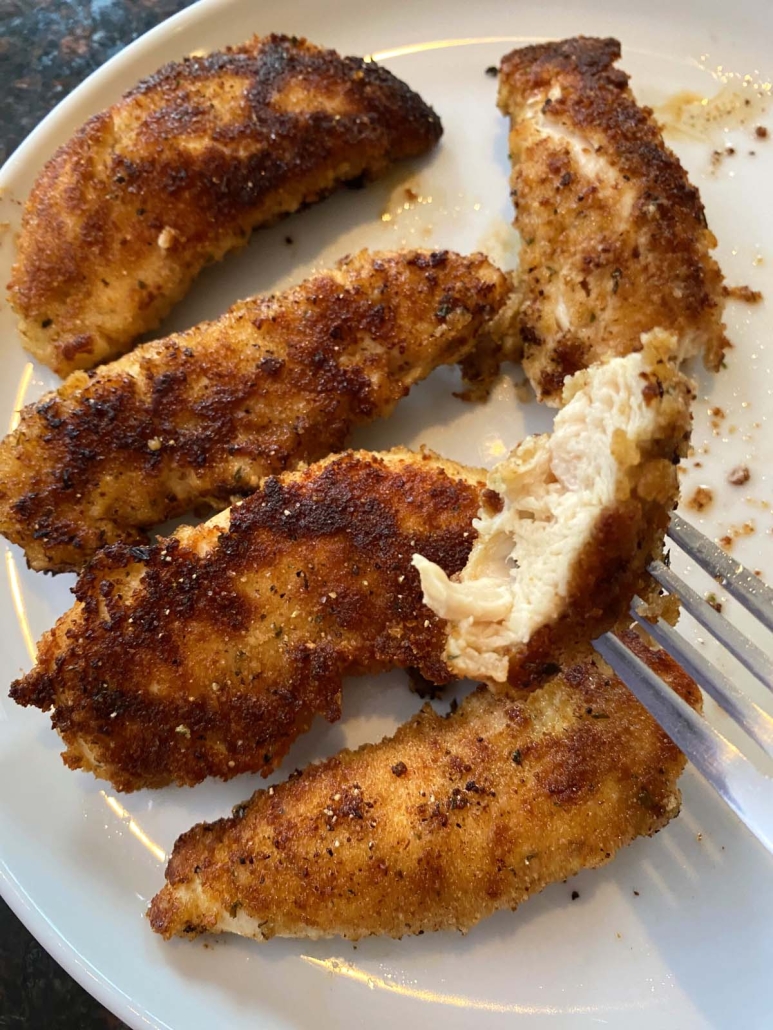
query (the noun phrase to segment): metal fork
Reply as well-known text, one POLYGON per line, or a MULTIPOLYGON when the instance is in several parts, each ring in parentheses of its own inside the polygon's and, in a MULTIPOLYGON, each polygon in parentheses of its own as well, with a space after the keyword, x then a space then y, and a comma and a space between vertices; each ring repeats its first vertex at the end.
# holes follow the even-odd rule
MULTIPOLYGON (((594 642, 594 647, 726 803, 766 848, 773 854, 773 776, 764 772, 681 698, 615 636, 608 632, 594 642)), ((693 677, 701 688, 773 759, 773 718, 752 701, 724 674, 664 621, 650 622, 644 617, 642 600, 635 598, 630 610, 633 617, 693 677)), ((668 533, 672 541, 701 566, 769 630, 773 630, 773 590, 677 515, 673 515, 668 533)), ((762 650, 725 619, 662 562, 654 562, 648 570, 664 589, 680 598, 683 607, 770 691, 773 692, 773 661, 762 650)))

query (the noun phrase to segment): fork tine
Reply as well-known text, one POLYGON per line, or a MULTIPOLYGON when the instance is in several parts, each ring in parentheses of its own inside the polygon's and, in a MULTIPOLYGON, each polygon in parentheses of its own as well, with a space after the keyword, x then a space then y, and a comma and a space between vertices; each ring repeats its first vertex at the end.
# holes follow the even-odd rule
POLYGON ((665 565, 657 560, 650 565, 648 571, 657 581, 671 593, 679 597, 685 609, 710 633, 718 640, 769 690, 773 692, 773 663, 761 649, 724 618, 665 565))
POLYGON ((769 756, 773 758, 773 718, 760 708, 739 689, 701 653, 670 626, 662 621, 651 622, 637 609, 644 604, 636 597, 631 607, 631 613, 639 624, 676 660, 683 666, 688 673, 701 687, 769 756))
POLYGON ((773 779, 760 771, 667 685, 643 662, 629 651, 621 641, 608 632, 594 642, 594 647, 709 783, 769 852, 773 853, 773 779))
POLYGON ((755 574, 733 559, 724 551, 676 514, 672 514, 668 534, 674 542, 704 569, 724 584, 725 589, 751 612, 769 629, 773 630, 773 590, 759 579, 755 574))

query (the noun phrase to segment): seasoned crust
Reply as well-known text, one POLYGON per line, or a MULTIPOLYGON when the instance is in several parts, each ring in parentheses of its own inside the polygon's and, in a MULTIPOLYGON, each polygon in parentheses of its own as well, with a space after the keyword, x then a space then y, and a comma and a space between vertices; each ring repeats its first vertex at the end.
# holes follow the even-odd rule
MULTIPOLYGON (((337 935, 355 939, 374 933, 396 937, 441 929, 467 929, 496 910, 515 907, 548 884, 602 864, 639 835, 652 835, 678 813, 680 798, 676 783, 686 761, 662 730, 600 659, 583 649, 532 692, 511 690, 498 696, 481 687, 444 719, 428 706, 390 738, 311 766, 270 791, 259 790, 227 819, 196 826, 178 839, 166 871, 166 884, 150 905, 151 927, 165 937, 230 932, 266 939, 274 936, 321 937, 337 935)), ((693 707, 700 707, 700 691, 668 656, 650 651, 633 633, 628 641, 693 707)))
POLYGON ((200 505, 224 508, 235 495, 247 496, 265 478, 342 449, 353 427, 387 415, 412 386, 440 364, 458 361, 471 351, 481 328, 503 305, 510 289, 506 279, 483 255, 462 256, 446 251, 415 250, 392 253, 362 252, 280 294, 239 302, 218 320, 140 347, 98 370, 74 372, 60 388, 22 410, 18 427, 0 445, 0 532, 25 549, 29 565, 38 570, 63 571, 81 568, 99 547, 116 542, 145 543, 145 529, 200 505))
POLYGON ((558 76, 568 76, 585 90, 591 104, 594 100, 593 91, 599 88, 610 88, 622 91, 627 89, 630 77, 622 70, 614 67, 615 62, 621 58, 621 46, 618 40, 611 37, 601 38, 579 36, 560 41, 531 45, 513 50, 502 58, 500 69, 501 81, 507 82, 503 88, 516 90, 523 95, 554 86, 558 76))
POLYGON ((397 667, 416 668, 434 684, 453 679, 442 658, 444 627, 422 604, 419 580, 409 561, 414 545, 421 543, 449 573, 464 566, 474 535, 470 523, 481 502, 484 475, 428 453, 416 454, 399 448, 383 455, 352 451, 294 473, 266 479, 254 496, 196 528, 184 528, 155 547, 109 546, 86 567, 75 588, 76 603, 40 641, 36 668, 12 685, 11 696, 17 703, 53 710, 52 722, 66 743, 65 764, 91 771, 123 791, 174 783, 191 786, 209 775, 226 779, 246 771, 269 773, 318 711, 331 721, 339 718, 342 676, 397 667))
POLYGON ((511 120, 512 193, 516 207, 515 224, 522 238, 520 273, 523 300, 515 325, 521 336, 524 367, 541 400, 558 405, 564 378, 594 362, 638 349, 641 334, 659 327, 676 334, 680 356, 703 352, 706 367, 718 370, 724 347, 722 274, 710 253, 717 243, 708 226, 698 190, 691 185, 676 155, 667 147, 650 108, 637 106, 624 72, 614 67, 621 45, 614 39, 578 38, 514 50, 503 59, 500 70, 499 107, 511 120))
POLYGON ((62 376, 125 352, 137 336, 154 328, 186 291, 202 267, 246 243, 251 231, 328 194, 343 182, 378 176, 394 161, 421 154, 437 143, 442 131, 438 116, 405 84, 376 64, 322 49, 302 39, 273 35, 205 56, 170 63, 123 96, 115 105, 90 119, 46 164, 27 200, 9 292, 28 350, 62 376))

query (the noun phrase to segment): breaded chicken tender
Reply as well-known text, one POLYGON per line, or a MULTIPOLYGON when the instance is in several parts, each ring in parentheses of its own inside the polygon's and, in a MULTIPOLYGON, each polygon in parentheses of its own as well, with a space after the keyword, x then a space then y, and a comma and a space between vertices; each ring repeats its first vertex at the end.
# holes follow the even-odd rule
POLYGON ((443 132, 437 115, 406 85, 377 64, 319 48, 302 39, 273 35, 221 51, 168 64, 124 95, 116 104, 90 119, 46 164, 27 199, 9 293, 25 345, 34 356, 62 376, 123 354, 140 335, 155 328, 206 265, 245 245, 252 231, 323 197, 341 184, 376 177, 396 161, 425 153, 443 132))
POLYGON ((352 428, 389 414, 411 387, 440 364, 457 362, 469 354, 490 318, 503 306, 510 288, 504 276, 482 256, 417 250, 373 255, 364 251, 280 294, 239 302, 218 320, 143 346, 92 373, 74 372, 61 387, 24 409, 17 428, 0 444, 0 532, 24 549, 32 569, 62 572, 80 568, 99 548, 115 542, 146 543, 146 529, 195 507, 226 507, 235 496, 250 494, 262 479, 342 449, 352 428))
POLYGON ((517 209, 515 223, 522 240, 519 269, 522 300, 515 324, 523 344, 523 366, 541 401, 558 405, 565 377, 598 361, 638 350, 641 334, 659 327, 675 334, 677 356, 685 357, 702 352, 707 369, 718 370, 726 344, 723 321, 723 277, 711 253, 717 241, 707 226, 703 205, 675 154, 666 145, 651 109, 638 106, 629 88, 627 74, 613 66, 620 56, 620 44, 614 39, 578 38, 516 49, 502 59, 499 81, 499 107, 510 119, 511 192, 517 209))
POLYGON ((417 546, 451 575, 463 568, 473 540, 472 519, 485 497, 484 474, 434 456, 398 448, 383 455, 351 451, 296 472, 266 479, 251 498, 195 528, 185 527, 154 547, 111 545, 90 562, 75 586, 76 603, 40 641, 36 668, 12 685, 11 696, 18 703, 52 711, 52 724, 65 742, 64 763, 71 768, 90 771, 122 791, 168 784, 192 785, 210 775, 227 779, 244 772, 270 772, 318 712, 331 721, 339 719, 342 677, 397 667, 413 668, 437 685, 455 678, 443 659, 445 628, 422 603, 418 576, 410 563, 417 546))
MULTIPOLYGON (((150 904, 151 927, 165 937, 230 932, 265 940, 274 936, 317 938, 337 935, 355 940, 374 933, 396 937, 442 929, 466 930, 498 909, 514 908, 549 884, 605 863, 637 837, 655 833, 679 812, 677 781, 686 760, 651 717, 599 658, 581 651, 532 693, 511 689, 497 696, 482 686, 444 719, 428 705, 390 739, 336 755, 237 807, 230 818, 196 826, 178 839, 166 872, 167 883, 150 904)), ((692 705, 699 707, 699 690, 664 652, 652 652, 631 634, 630 645, 692 705)))
POLYGON ((634 593, 649 594, 648 564, 661 555, 665 531, 678 497, 677 463, 688 447, 692 385, 672 365, 673 335, 655 331, 645 336, 644 350, 594 366, 568 379, 552 433, 528 438, 490 472, 487 485, 500 497, 499 511, 482 513, 475 523, 478 536, 465 569, 453 579, 425 556, 415 555, 427 606, 448 622, 447 662, 460 676, 482 679, 494 687, 507 681, 518 682, 567 648, 590 640, 616 625, 626 614, 634 593))

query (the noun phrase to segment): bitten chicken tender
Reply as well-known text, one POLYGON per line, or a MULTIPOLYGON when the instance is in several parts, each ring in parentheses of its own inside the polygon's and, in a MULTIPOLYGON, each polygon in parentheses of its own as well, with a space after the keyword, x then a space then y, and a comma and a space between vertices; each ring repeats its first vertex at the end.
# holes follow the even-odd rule
MULTIPOLYGON (((466 930, 498 909, 514 908, 550 883, 603 864, 638 836, 652 835, 679 812, 677 781, 686 760, 656 723, 604 663, 585 650, 532 692, 511 690, 497 695, 481 687, 444 719, 428 705, 390 739, 339 754, 236 807, 233 817, 197 826, 178 839, 166 872, 167 883, 152 902, 149 913, 152 928, 165 937, 231 932, 263 940, 276 936, 316 938, 338 935, 355 940, 374 933, 396 937, 442 929, 466 930)), ((651 652, 631 633, 630 645, 692 705, 700 705, 698 689, 664 652, 651 652)))
POLYGON ((568 381, 552 433, 528 438, 489 474, 488 485, 501 499, 500 510, 482 514, 475 524, 478 534, 467 565, 454 580, 424 556, 416 555, 426 604, 449 624, 447 662, 459 675, 482 679, 493 686, 532 675, 544 660, 554 660, 564 648, 588 641, 614 626, 626 613, 634 593, 650 594, 647 565, 660 556, 670 514, 678 499, 677 461, 686 452, 691 424, 691 383, 670 364, 674 336, 656 330, 645 337, 644 349, 577 374, 568 381))
POLYGON ((457 362, 470 352, 490 319, 504 304, 510 288, 506 279, 484 256, 422 251, 373 254, 364 251, 280 294, 240 302, 218 320, 146 345, 93 372, 74 372, 61 387, 24 409, 18 426, 0 445, 0 532, 24 549, 29 564, 37 570, 62 571, 80 568, 101 547, 115 542, 146 543, 146 528, 205 504, 220 508, 256 489, 261 479, 342 449, 352 428, 389 414, 411 386, 441 364, 457 362))
POLYGON ((523 344, 523 366, 541 401, 558 405, 565 377, 598 361, 638 350, 641 334, 659 327, 675 334, 677 355, 684 357, 703 352, 706 367, 718 370, 726 342, 723 321, 723 277, 711 253, 717 241, 707 226, 703 205, 675 154, 667 147, 651 110, 637 105, 628 85, 628 75, 613 66, 620 56, 620 45, 615 39, 577 38, 514 50, 501 61, 498 106, 510 119, 511 186, 522 245, 519 270, 522 301, 515 324, 523 344))
POLYGON ((139 335, 155 328, 205 265, 246 244, 251 231, 322 197, 344 182, 358 182, 382 174, 393 162, 425 153, 443 132, 437 115, 405 84, 377 64, 319 48, 302 39, 273 35, 222 51, 169 64, 125 94, 115 105, 90 119, 43 167, 26 204, 9 292, 27 349, 61 376, 123 354, 139 335))
POLYGON ((76 603, 40 641, 36 668, 12 685, 11 696, 18 703, 52 711, 52 724, 65 741, 64 764, 91 772, 123 791, 169 784, 192 785, 210 775, 227 779, 244 772, 270 772, 318 712, 331 721, 339 719, 342 677, 396 667, 415 668, 429 681, 442 685, 455 677, 443 660, 445 628, 422 603, 419 579, 409 559, 417 546, 450 574, 462 569, 474 538, 471 522, 485 495, 484 475, 426 452, 418 454, 399 448, 381 455, 357 451, 327 459, 301 471, 268 478, 251 498, 195 528, 186 527, 154 547, 109 546, 88 565, 75 586, 76 603))

